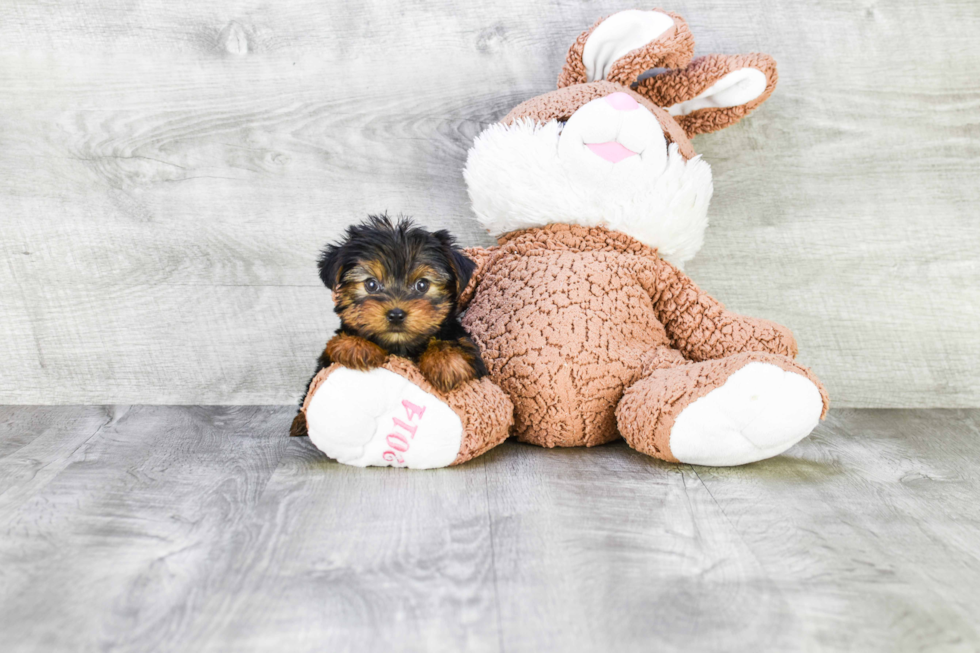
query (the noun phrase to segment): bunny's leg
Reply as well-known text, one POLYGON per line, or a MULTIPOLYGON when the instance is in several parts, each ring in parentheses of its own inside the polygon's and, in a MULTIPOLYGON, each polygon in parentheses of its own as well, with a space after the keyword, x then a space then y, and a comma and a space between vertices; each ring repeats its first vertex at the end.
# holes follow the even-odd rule
POLYGON ((788 357, 772 353, 744 352, 719 359, 654 370, 626 390, 616 412, 619 431, 633 449, 667 461, 714 466, 734 466, 777 456, 810 433, 824 414, 828 403, 826 391, 811 372, 788 357))
POLYGON ((339 462, 355 466, 389 466, 425 469, 460 464, 483 453, 506 439, 513 420, 513 406, 504 393, 486 377, 461 384, 451 392, 443 394, 430 385, 411 361, 393 356, 382 366, 368 371, 359 371, 335 364, 320 371, 312 382, 301 411, 305 416, 310 439, 322 451, 339 462))

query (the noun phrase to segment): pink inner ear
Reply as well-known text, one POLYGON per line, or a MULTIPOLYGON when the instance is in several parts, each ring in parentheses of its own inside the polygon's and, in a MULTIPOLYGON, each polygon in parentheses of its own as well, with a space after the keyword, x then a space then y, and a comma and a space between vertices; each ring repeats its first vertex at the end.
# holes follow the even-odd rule
POLYGON ((618 142, 610 141, 611 142, 585 144, 589 149, 601 158, 613 163, 617 163, 631 156, 635 156, 637 153, 630 150, 618 142))

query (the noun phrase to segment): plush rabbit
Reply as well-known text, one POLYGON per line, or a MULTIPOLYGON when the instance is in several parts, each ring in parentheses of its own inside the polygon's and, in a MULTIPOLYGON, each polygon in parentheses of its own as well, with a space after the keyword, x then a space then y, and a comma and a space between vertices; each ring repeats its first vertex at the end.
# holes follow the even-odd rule
MULTIPOLYGON (((632 448, 663 460, 708 465, 740 465, 780 454, 811 432, 828 408, 827 393, 813 374, 793 360, 798 350, 789 330, 772 322, 733 314, 701 290, 678 268, 700 249, 712 189, 710 167, 695 154, 689 138, 734 124, 769 97, 777 81, 774 61, 766 55, 711 55, 692 61, 693 39, 684 20, 670 12, 629 10, 599 21, 572 43, 556 90, 522 103, 476 138, 464 173, 476 218, 499 240, 496 247, 466 250, 478 266, 460 300, 468 308, 462 322, 481 349, 492 380, 513 404, 513 424, 498 389, 486 380, 455 391, 471 393, 467 402, 436 394, 413 369, 389 366, 389 390, 374 393, 369 413, 351 395, 369 386, 368 373, 330 368, 321 375, 341 374, 330 395, 312 389, 305 403, 311 436, 323 450, 344 462, 427 467, 461 462, 501 442, 507 429, 520 440, 543 446, 593 446, 623 437, 632 448), (426 415, 444 415, 447 426, 437 428, 444 452, 415 461, 385 445, 390 414, 414 412, 403 405, 409 395, 411 405, 443 406, 426 415), (336 456, 340 441, 351 452, 336 456)), ((417 435, 412 446, 424 450, 417 435)))

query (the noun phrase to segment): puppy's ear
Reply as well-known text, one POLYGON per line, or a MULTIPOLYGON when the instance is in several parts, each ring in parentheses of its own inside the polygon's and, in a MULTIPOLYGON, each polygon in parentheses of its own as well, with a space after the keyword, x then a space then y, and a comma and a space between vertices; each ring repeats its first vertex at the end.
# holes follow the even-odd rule
POLYGON ((463 254, 459 249, 453 249, 451 253, 457 284, 456 295, 459 297, 469 282, 476 267, 476 263, 463 254))
POLYGON ((339 285, 342 268, 342 247, 335 245, 329 245, 322 251, 318 261, 319 276, 324 285, 329 289, 334 290, 339 285))
POLYGON ((447 259, 452 269, 456 282, 456 296, 460 296, 466 287, 476 267, 476 263, 470 259, 456 246, 455 239, 447 230, 439 230, 432 235, 442 244, 447 259))

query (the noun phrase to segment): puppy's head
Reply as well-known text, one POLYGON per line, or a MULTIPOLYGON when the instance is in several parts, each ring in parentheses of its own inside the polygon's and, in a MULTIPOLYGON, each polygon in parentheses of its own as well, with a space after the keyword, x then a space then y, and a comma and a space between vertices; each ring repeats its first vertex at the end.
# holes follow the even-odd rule
POLYGON ((475 266, 456 246, 453 238, 445 229, 432 233, 402 217, 394 224, 386 215, 372 216, 364 223, 349 227, 342 242, 327 246, 319 259, 320 280, 333 292, 335 309, 343 325, 394 354, 405 355, 424 346, 446 320, 455 317, 457 298, 467 284, 475 266))

